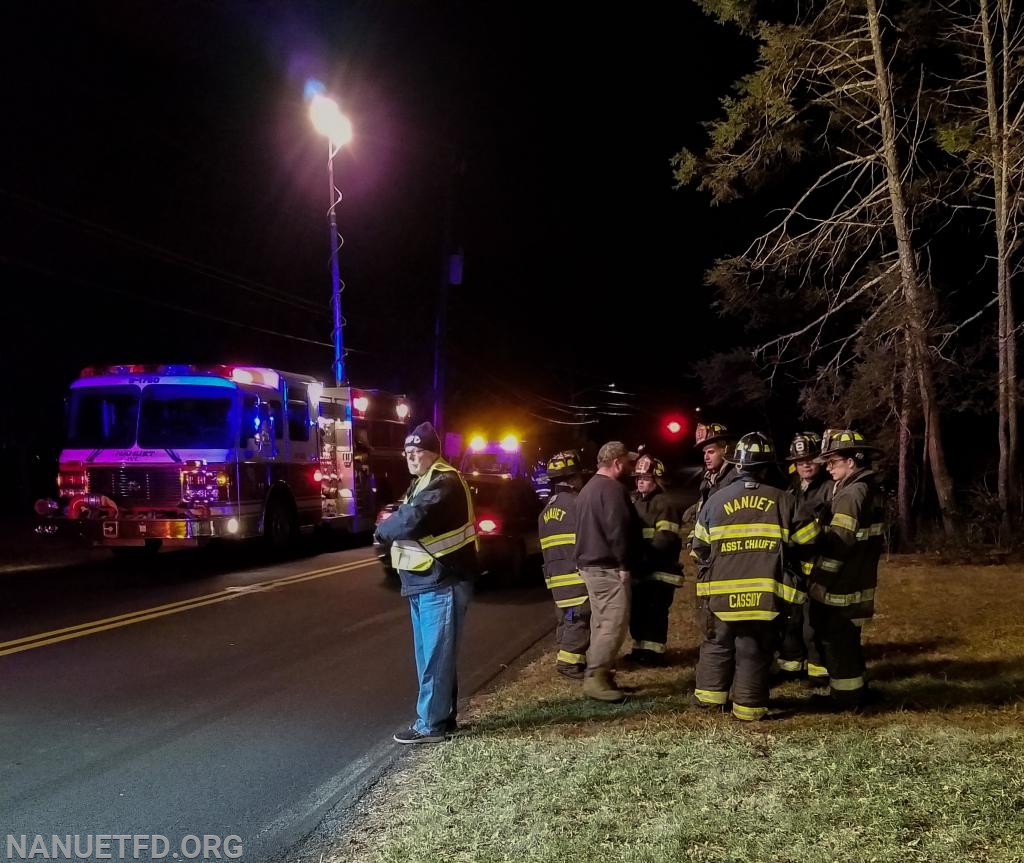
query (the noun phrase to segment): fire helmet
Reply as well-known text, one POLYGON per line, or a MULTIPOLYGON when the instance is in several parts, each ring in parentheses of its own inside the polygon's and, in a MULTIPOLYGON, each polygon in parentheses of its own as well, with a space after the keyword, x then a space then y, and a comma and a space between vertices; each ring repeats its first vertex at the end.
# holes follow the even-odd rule
POLYGON ((633 477, 650 477, 655 480, 659 480, 663 478, 665 474, 665 467, 662 461, 645 453, 641 455, 636 464, 633 473, 633 477))
POLYGON ((814 460, 820 463, 826 463, 831 455, 838 455, 854 459, 859 462, 863 462, 873 455, 878 455, 882 452, 876 447, 868 445, 862 434, 851 429, 829 429, 824 432, 820 455, 814 460))
POLYGON ((789 454, 786 460, 790 462, 804 461, 816 458, 821 453, 821 436, 812 431, 804 431, 796 434, 790 443, 789 454))
POLYGON ((572 476, 581 473, 581 458, 579 452, 575 450, 565 450, 557 453, 548 460, 546 466, 546 471, 549 478, 556 479, 572 476))
POLYGON ((764 434, 760 432, 753 432, 742 436, 736 444, 733 455, 727 459, 731 463, 741 467, 753 467, 770 465, 776 463, 776 451, 770 439, 764 434))
POLYGON ((725 426, 719 423, 698 423, 695 432, 695 448, 701 450, 706 446, 713 443, 721 443, 727 445, 732 438, 725 426))

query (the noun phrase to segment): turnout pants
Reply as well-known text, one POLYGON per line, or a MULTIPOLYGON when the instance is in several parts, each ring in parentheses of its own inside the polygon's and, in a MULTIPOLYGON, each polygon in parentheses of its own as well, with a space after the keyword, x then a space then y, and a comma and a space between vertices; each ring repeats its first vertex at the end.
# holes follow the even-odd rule
POLYGON ((633 583, 633 588, 629 631, 636 649, 662 654, 666 651, 669 616, 669 611, 675 595, 675 586, 653 578, 642 578, 633 583))
POLYGON ((584 601, 578 605, 567 607, 556 607, 556 642, 558 646, 556 665, 560 667, 584 668, 587 658, 587 652, 590 642, 591 612, 589 600, 584 596, 584 601))
POLYGON ((847 705, 857 705, 863 702, 866 690, 865 663, 861 640, 861 627, 838 609, 810 599, 810 621, 814 631, 816 643, 828 672, 830 692, 836 703, 847 705))
POLYGON ((784 624, 779 652, 779 667, 782 672, 798 673, 806 670, 809 678, 828 678, 827 669, 815 642, 813 628, 810 622, 810 599, 802 605, 792 607, 789 616, 784 624))
POLYGON ((724 706, 729 699, 730 688, 732 692, 732 713, 737 718, 750 721, 761 719, 767 712, 769 697, 769 677, 777 636, 777 625, 775 621, 750 621, 726 622, 719 619, 709 610, 705 610, 704 630, 696 671, 695 697, 703 704, 724 706))

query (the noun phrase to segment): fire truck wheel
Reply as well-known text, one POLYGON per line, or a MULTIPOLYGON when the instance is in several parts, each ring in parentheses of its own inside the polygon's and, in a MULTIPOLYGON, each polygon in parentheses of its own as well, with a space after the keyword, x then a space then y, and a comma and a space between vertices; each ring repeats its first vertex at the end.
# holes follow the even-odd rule
POLYGON ((298 539, 299 534, 297 516, 294 505, 282 495, 276 493, 268 502, 264 517, 264 537, 271 548, 277 551, 283 551, 294 547, 298 539))

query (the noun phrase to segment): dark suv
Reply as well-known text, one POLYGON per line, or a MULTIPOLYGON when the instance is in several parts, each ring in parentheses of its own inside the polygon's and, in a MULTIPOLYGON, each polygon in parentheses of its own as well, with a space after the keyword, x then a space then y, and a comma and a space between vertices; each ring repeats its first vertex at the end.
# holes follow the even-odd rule
MULTIPOLYGON (((527 479, 494 476, 467 476, 466 480, 472 496, 479 543, 479 560, 482 574, 487 581, 504 580, 511 582, 524 582, 532 572, 540 579, 540 553, 537 522, 543 502, 527 479)), ((388 545, 374 541, 374 548, 385 572, 391 576, 398 577, 390 562, 388 545)), ((377 516, 377 524, 388 517, 401 505, 399 501, 386 506, 377 516)))

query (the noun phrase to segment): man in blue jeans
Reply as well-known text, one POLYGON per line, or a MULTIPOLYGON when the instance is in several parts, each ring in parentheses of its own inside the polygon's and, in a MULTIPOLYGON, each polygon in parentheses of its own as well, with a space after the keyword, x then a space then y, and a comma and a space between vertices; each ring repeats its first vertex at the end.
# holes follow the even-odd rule
POLYGON ((414 477, 403 504, 377 527, 377 540, 390 544, 391 563, 400 574, 402 595, 409 598, 418 681, 417 719, 408 730, 397 732, 393 740, 404 745, 444 741, 446 733, 456 730, 457 692, 456 664, 461 632, 472 593, 473 579, 478 572, 475 521, 470 493, 460 474, 440 456, 441 445, 435 427, 426 422, 418 425, 405 440, 405 453, 410 474, 414 477))

